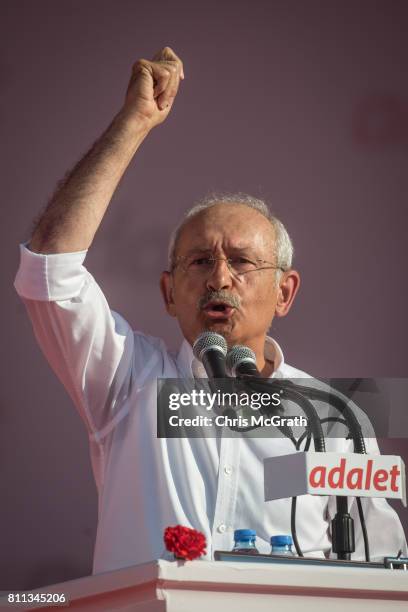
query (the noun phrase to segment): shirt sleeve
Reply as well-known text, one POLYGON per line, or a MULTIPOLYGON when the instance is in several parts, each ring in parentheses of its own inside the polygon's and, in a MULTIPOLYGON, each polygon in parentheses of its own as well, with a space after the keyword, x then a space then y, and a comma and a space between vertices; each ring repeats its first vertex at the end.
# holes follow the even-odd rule
POLYGON ((142 334, 134 333, 125 319, 111 310, 101 289, 83 264, 87 251, 72 253, 42 255, 32 252, 21 244, 21 259, 15 282, 15 288, 26 306, 36 338, 47 360, 71 397, 85 423, 89 433, 97 440, 117 422, 128 408, 126 401, 137 378, 153 361, 160 358, 157 343, 142 334))

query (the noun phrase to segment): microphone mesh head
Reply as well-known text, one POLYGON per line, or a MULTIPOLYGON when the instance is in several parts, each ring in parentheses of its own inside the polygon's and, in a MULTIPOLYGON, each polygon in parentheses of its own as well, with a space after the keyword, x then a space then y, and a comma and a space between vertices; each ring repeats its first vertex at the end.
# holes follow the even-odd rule
POLYGON ((214 349, 219 350, 223 353, 224 357, 227 353, 228 348, 227 343, 224 337, 214 332, 207 331, 202 333, 195 341, 193 347, 193 351, 194 355, 197 359, 201 361, 204 354, 207 350, 214 349))
POLYGON ((226 364, 227 370, 230 374, 234 376, 236 368, 241 363, 250 361, 256 365, 256 357, 254 352, 249 348, 245 346, 241 345, 235 345, 228 353, 226 360, 226 364))

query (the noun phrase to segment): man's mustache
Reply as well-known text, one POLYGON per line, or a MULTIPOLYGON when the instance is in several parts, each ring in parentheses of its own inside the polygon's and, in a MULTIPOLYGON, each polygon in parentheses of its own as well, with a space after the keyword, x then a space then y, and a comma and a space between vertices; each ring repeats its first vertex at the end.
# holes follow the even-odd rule
POLYGON ((224 290, 220 290, 218 291, 209 291, 198 300, 197 304, 197 308, 200 310, 204 309, 210 302, 215 301, 219 301, 229 305, 239 310, 241 301, 239 297, 234 294, 224 290))

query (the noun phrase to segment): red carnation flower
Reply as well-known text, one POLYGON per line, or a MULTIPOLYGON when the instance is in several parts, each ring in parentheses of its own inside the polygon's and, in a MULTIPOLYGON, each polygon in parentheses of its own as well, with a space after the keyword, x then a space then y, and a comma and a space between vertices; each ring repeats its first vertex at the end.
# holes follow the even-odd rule
POLYGON ((166 527, 164 534, 164 540, 167 551, 174 553, 174 557, 189 560, 193 560, 205 554, 206 554, 206 540, 204 534, 196 530, 180 525, 166 527))

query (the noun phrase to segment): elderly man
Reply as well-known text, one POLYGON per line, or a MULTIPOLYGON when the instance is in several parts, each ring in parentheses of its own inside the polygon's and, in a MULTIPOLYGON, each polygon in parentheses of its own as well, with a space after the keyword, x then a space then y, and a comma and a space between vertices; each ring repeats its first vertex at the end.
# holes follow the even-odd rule
MULTIPOLYGON (((290 500, 263 502, 262 466, 264 457, 294 452, 287 438, 228 438, 156 439, 156 379, 199 376, 201 369, 193 357, 191 345, 203 330, 213 330, 224 335, 229 345, 244 344, 255 352, 258 368, 265 377, 303 377, 308 375, 285 364, 280 347, 266 334, 274 317, 287 315, 299 286, 299 274, 291 268, 292 246, 286 230, 261 201, 241 195, 206 200, 188 212, 171 240, 169 271, 162 273, 161 288, 168 313, 177 319, 185 339, 176 358, 169 353, 162 341, 131 330, 125 319, 110 310, 101 289, 82 263, 119 181, 148 132, 167 118, 184 75, 182 63, 172 50, 165 47, 152 61, 140 60, 134 65, 124 105, 110 126, 60 186, 42 216, 27 247, 21 246, 21 262, 15 285, 28 310, 39 345, 77 407, 88 430, 93 470, 99 496, 99 518, 94 560, 94 573, 145 562, 163 555, 163 528, 178 523, 201 530, 208 540, 207 559, 217 549, 231 549, 233 529, 244 527, 257 529, 259 550, 268 552, 270 534, 290 533, 290 500)), ((298 501, 298 540, 305 554, 329 554, 331 545, 328 527, 335 505, 325 497, 305 496, 298 501)), ((400 521, 384 500, 365 500, 364 510, 374 558, 395 553, 406 545, 400 521)), ((357 530, 356 558, 364 557, 361 533, 357 530)), ((330 450, 349 448, 343 440, 331 440, 330 450)), ((367 442, 369 452, 379 452, 374 439, 367 442)))

